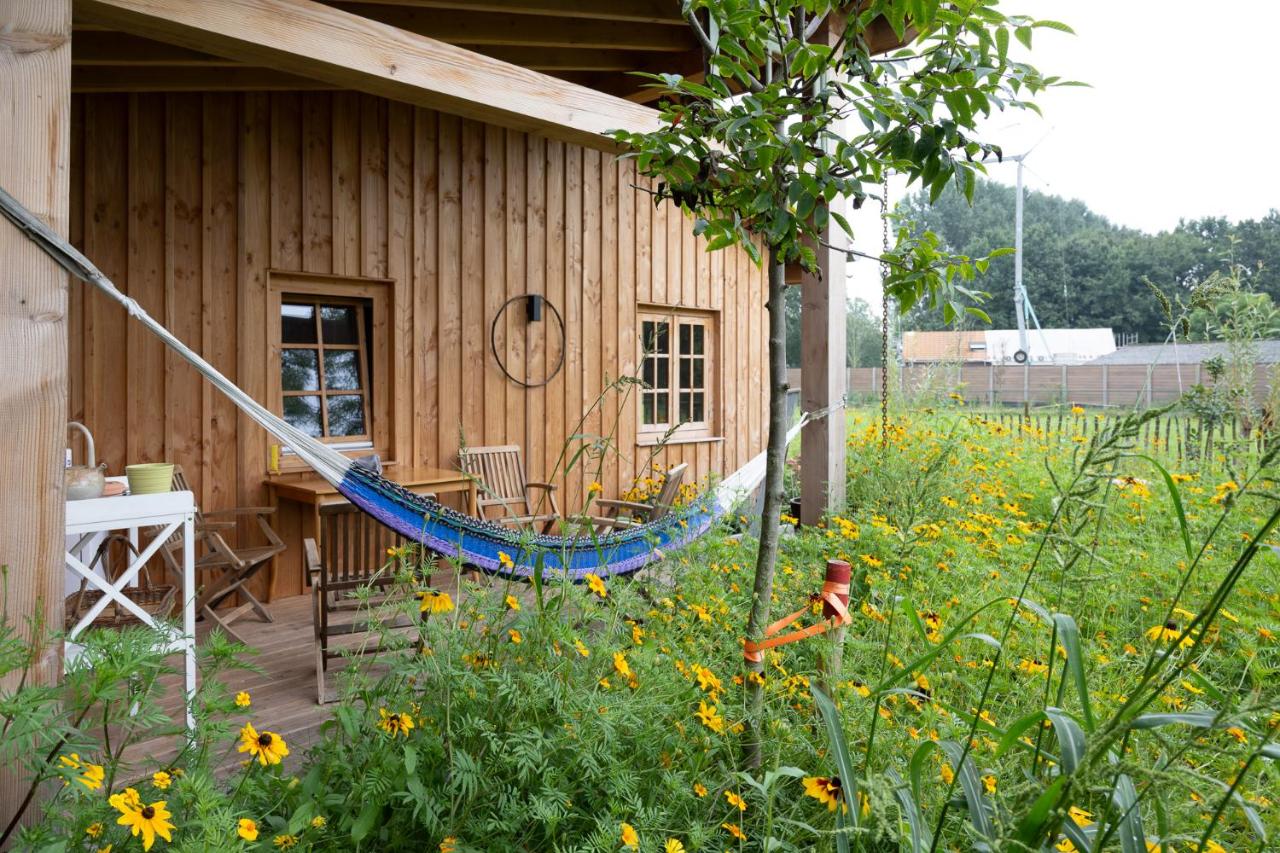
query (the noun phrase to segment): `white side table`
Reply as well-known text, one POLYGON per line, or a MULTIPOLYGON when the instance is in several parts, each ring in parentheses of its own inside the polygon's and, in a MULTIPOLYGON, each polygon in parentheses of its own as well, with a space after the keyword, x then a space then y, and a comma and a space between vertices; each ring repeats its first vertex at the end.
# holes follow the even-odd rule
POLYGON ((194 728, 192 709, 196 687, 195 625, 194 522, 196 507, 192 491, 180 491, 157 494, 120 496, 66 502, 66 535, 78 539, 85 534, 125 529, 136 545, 138 528, 158 526, 163 529, 111 584, 101 574, 91 571, 77 555, 68 550, 65 555, 66 566, 104 594, 68 633, 66 642, 71 643, 93 622, 109 603, 117 603, 162 634, 161 647, 168 652, 182 652, 185 660, 186 721, 188 729, 194 728), (135 582, 140 570, 180 526, 183 540, 182 617, 181 630, 159 623, 123 593, 124 588, 135 582))

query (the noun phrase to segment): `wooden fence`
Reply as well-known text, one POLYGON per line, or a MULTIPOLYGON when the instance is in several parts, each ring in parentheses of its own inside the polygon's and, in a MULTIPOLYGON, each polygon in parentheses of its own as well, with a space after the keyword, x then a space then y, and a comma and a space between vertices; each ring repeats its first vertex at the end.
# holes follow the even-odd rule
MULTIPOLYGON (((990 365, 918 364, 890 369, 891 393, 913 402, 943 399, 957 393, 968 403, 992 407, 1057 404, 1113 408, 1142 408, 1173 402, 1193 386, 1209 380, 1202 364, 1124 365, 990 365)), ((881 368, 850 368, 846 377, 849 400, 865 400, 879 395, 881 368)), ((1255 368, 1255 399, 1268 397, 1273 371, 1280 365, 1262 364, 1255 368)), ((790 386, 800 388, 800 370, 791 370, 790 386)))

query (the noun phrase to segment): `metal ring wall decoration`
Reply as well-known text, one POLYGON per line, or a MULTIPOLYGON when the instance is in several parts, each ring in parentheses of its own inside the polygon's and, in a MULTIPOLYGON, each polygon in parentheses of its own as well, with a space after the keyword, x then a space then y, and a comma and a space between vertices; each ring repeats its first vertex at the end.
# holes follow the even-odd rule
POLYGON ((511 374, 498 351, 496 341, 496 326, 511 305, 516 302, 528 300, 536 294, 525 293, 509 298, 497 311, 491 324, 490 335, 490 346, 496 362, 502 373, 512 382, 525 388, 538 388, 548 385, 561 370, 565 361, 566 335, 564 320, 552 302, 544 296, 537 294, 553 316, 559 329, 561 341, 561 345, 558 358, 546 377, 537 382, 530 382, 519 379, 511 374))

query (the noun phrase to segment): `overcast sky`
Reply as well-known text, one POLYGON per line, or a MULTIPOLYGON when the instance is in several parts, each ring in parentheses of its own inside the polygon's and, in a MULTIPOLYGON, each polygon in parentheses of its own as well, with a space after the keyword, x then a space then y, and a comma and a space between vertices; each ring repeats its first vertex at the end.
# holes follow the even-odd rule
MULTIPOLYGON (((1089 83, 1092 88, 1060 88, 1037 98, 1045 116, 995 114, 984 135, 1012 155, 1040 142, 1027 161, 1026 187, 1081 200, 1115 223, 1153 232, 1174 228, 1180 219, 1222 215, 1234 220, 1260 217, 1280 205, 1280 162, 1276 141, 1280 131, 1280 53, 1275 40, 1280 30, 1280 0, 1004 0, 1002 11, 1065 21, 1077 35, 1037 29, 1030 58, 1042 72, 1089 83)), ((878 313, 879 277, 872 262, 860 261, 852 272, 851 295, 867 299, 878 313)), ((874 211, 864 210, 855 219, 859 249, 878 251, 879 233, 874 211)), ((1013 184, 1016 167, 991 165, 990 177, 1013 184)), ((899 198, 906 190, 900 181, 890 194, 899 198)))

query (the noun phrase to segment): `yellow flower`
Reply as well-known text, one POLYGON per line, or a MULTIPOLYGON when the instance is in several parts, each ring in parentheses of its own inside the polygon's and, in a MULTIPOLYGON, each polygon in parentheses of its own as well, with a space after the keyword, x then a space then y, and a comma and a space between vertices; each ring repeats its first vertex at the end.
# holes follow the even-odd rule
POLYGON ((523 642, 523 638, 520 632, 513 628, 508 630, 510 642, 514 644, 519 644, 523 642))
POLYGON ((86 827, 86 835, 92 838, 98 838, 102 833, 104 828, 102 822, 95 822, 86 827))
POLYGON ((298 837, 290 834, 282 834, 274 837, 273 844, 280 849, 288 849, 294 847, 298 842, 298 837))
POLYGON ((701 723, 709 729, 718 734, 723 733, 725 725, 724 719, 719 716, 718 706, 714 705, 709 706, 704 702, 700 701, 697 715, 701 723))
POLYGON ((827 806, 829 811, 833 811, 842 804, 842 786, 839 777, 804 777, 803 782, 805 795, 813 798, 827 806))
POLYGON ((242 818, 238 820, 237 829, 237 834, 241 839, 251 842, 257 840, 259 832, 256 822, 248 818, 242 818))
POLYGON ((112 795, 108 803, 122 813, 116 823, 130 828, 132 837, 142 836, 144 851, 149 851, 153 845, 157 835, 167 841, 172 842, 171 831, 176 827, 168 820, 173 815, 167 810, 165 801, 157 801, 145 806, 134 788, 127 788, 124 793, 112 795))
MULTIPOLYGON (((1161 625, 1152 626, 1145 633, 1147 640, 1169 643, 1177 641, 1182 634, 1177 622, 1171 620, 1161 625)), ((1194 644, 1193 636, 1189 635, 1179 642, 1180 648, 1187 648, 1194 644)))
POLYGON ((172 778, 168 772, 162 771, 158 771, 153 774, 152 781, 155 788, 162 790, 167 789, 171 784, 172 778))
POLYGON ((943 763, 940 769, 940 775, 944 783, 948 785, 952 784, 954 780, 954 772, 949 763, 943 763))
POLYGON ((1068 813, 1072 820, 1080 827, 1086 827, 1092 825, 1094 821, 1092 820, 1093 816, 1090 812, 1076 806, 1071 806, 1068 813))
POLYGON ((663 849, 663 853, 685 853, 686 849, 682 842, 673 838, 666 839, 663 849))
POLYGON ((590 590, 599 597, 604 598, 607 596, 607 589, 603 580, 598 576, 593 573, 589 573, 584 577, 590 590))
POLYGON ((505 599, 505 603, 508 609, 512 611, 519 611, 521 607, 520 601, 513 595, 508 594, 505 599))
POLYGON ((457 843, 457 838, 453 836, 450 836, 443 839, 439 845, 440 853, 453 853, 454 850, 457 843))
POLYGON ((1243 729, 1234 726, 1226 729, 1226 733, 1240 743, 1246 742, 1247 736, 1243 729))
POLYGON ((284 756, 288 755, 289 751, 285 742, 279 735, 268 731, 257 732, 251 723, 247 723, 240 731, 241 742, 236 751, 247 753, 253 758, 257 759, 262 766, 279 764, 284 756))
POLYGON ((1042 674, 1046 672, 1048 668, 1040 659, 1024 659, 1018 664, 1018 669, 1022 672, 1028 675, 1034 676, 1042 674))
POLYGON ((737 824, 727 823, 722 823, 722 828, 735 838, 741 841, 747 841, 747 836, 737 824))
POLYGON ((514 561, 505 551, 498 551, 499 564, 505 568, 509 569, 514 567, 514 561))
POLYGON ((744 812, 748 806, 738 793, 726 790, 724 793, 727 800, 730 805, 738 808, 740 812, 744 812))
POLYGON ((988 794, 995 794, 997 787, 997 778, 993 775, 987 775, 982 777, 982 781, 985 789, 988 794))
POLYGON ((623 846, 637 851, 639 847, 639 836, 633 826, 623 821, 620 825, 621 842, 623 846))
POLYGON ((412 715, 406 712, 392 713, 383 708, 379 708, 380 719, 377 724, 378 728, 392 736, 403 735, 407 737, 415 725, 412 715))
POLYGON ((578 639, 574 639, 574 645, 575 649, 582 657, 586 658, 590 656, 590 650, 578 639))
POLYGON ((1084 408, 1079 406, 1072 406, 1070 410, 1072 415, 1083 415, 1085 412, 1084 408))
POLYGON ((433 614, 447 613, 454 609, 453 601, 448 593, 427 590, 417 593, 420 600, 420 612, 429 612, 433 614))
POLYGON ((1073 843, 1067 838, 1062 838, 1055 846, 1055 850, 1060 851, 1060 853, 1077 853, 1077 849, 1073 843))
POLYGON ((693 788, 694 792, 697 797, 702 798, 706 796, 709 790, 701 783, 694 783, 693 788))
POLYGON ((603 491, 603 486, 598 482, 592 481, 587 488, 588 495, 599 493, 603 491))
POLYGON ((634 674, 622 652, 615 652, 613 656, 613 665, 616 672, 623 678, 632 678, 634 674))
POLYGON ((311 828, 322 829, 327 825, 327 820, 323 815, 318 815, 310 821, 311 828))
POLYGON ((90 791, 96 791, 102 788, 105 777, 104 769, 101 765, 91 764, 85 764, 81 775, 77 780, 82 784, 90 791))
POLYGON ((1203 853, 1226 853, 1225 848, 1211 839, 1206 841, 1203 849, 1203 853))
POLYGON ((251 698, 249 693, 245 691, 239 691, 235 697, 235 706, 242 708, 248 708, 251 704, 251 698))

